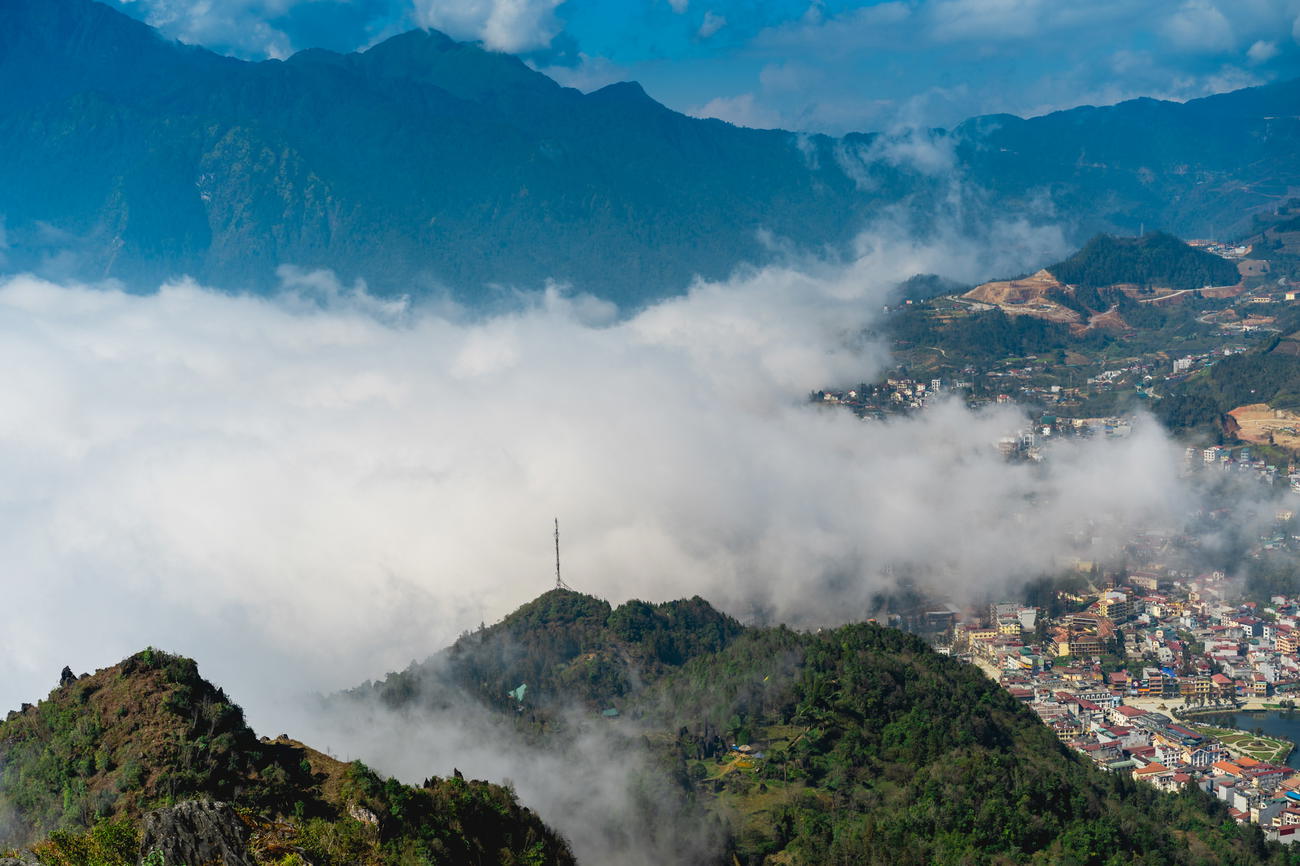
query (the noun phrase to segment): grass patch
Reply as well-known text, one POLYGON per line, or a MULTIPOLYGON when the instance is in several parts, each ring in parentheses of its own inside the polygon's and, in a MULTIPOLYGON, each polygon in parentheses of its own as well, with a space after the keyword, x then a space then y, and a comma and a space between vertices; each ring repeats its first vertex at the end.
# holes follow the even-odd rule
POLYGON ((1285 761, 1294 746, 1287 740, 1259 735, 1245 731, 1221 728, 1205 725, 1195 725, 1197 730, 1219 741, 1233 754, 1252 758, 1259 761, 1279 764, 1285 761))

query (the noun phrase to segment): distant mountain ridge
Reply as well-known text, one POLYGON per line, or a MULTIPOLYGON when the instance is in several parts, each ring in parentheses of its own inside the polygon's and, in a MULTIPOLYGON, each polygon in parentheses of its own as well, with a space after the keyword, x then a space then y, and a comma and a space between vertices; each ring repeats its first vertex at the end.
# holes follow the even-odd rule
POLYGON ((309 49, 285 61, 243 62, 165 40, 146 26, 92 0, 8 0, 0 5, 0 209, 8 241, 5 267, 89 279, 117 276, 142 289, 183 272, 216 286, 260 290, 273 285, 279 264, 332 268, 344 279, 365 278, 377 292, 420 292, 448 286, 471 303, 485 301, 497 286, 538 287, 550 277, 631 306, 682 290, 694 276, 723 277, 739 264, 771 259, 770 239, 836 254, 872 218, 902 203, 901 218, 923 233, 941 213, 975 233, 993 215, 1043 214, 1041 220, 1065 222, 1078 241, 1099 231, 1129 232, 1142 222, 1187 235, 1226 234, 1249 227, 1250 214, 1300 182, 1298 81, 1176 104, 1140 99, 1109 108, 1081 108, 1027 120, 1006 116, 975 118, 933 138, 954 160, 950 171, 912 164, 879 135, 822 136, 740 128, 678 114, 653 101, 636 83, 615 84, 587 95, 561 86, 517 60, 423 30, 400 35, 357 55, 309 49), (954 179, 973 192, 955 214, 950 197, 954 179))

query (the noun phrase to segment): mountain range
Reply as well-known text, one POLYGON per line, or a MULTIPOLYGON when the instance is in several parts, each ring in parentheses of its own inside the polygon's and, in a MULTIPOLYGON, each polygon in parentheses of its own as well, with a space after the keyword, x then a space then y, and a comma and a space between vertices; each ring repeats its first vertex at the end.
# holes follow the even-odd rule
POLYGON ((308 49, 284 61, 246 62, 166 40, 153 29, 93 0, 2 0, 0 18, 0 266, 90 281, 115 277, 140 290, 185 273, 220 288, 260 291, 274 287, 278 265, 328 269, 386 294, 450 290, 472 304, 555 279, 631 307, 684 289, 696 275, 719 279, 743 263, 761 263, 791 249, 849 256, 854 235, 884 218, 922 234, 940 225, 978 234, 995 216, 1063 225, 1075 243, 1099 231, 1133 233, 1144 224, 1186 236, 1239 234, 1300 182, 1300 81, 1270 85, 1178 104, 1142 98, 1105 108, 1084 107, 1029 119, 1000 115, 975 118, 951 129, 832 137, 743 128, 673 112, 626 81, 586 94, 561 86, 517 59, 429 31, 406 32, 357 54, 308 49))

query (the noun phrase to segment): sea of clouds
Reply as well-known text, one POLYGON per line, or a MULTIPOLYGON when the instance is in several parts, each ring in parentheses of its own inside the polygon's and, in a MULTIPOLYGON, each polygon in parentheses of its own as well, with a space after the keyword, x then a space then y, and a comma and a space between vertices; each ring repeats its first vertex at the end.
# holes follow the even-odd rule
POLYGON ((990 246, 948 238, 927 243, 877 234, 864 239, 852 264, 807 261, 741 273, 631 314, 553 286, 492 314, 372 297, 325 274, 283 269, 283 291, 271 298, 222 294, 182 280, 141 295, 113 286, 60 285, 23 275, 0 280, 0 359, 10 374, 0 393, 0 542, 8 572, 0 615, 0 703, 11 707, 44 696, 64 664, 91 671, 150 644, 191 655, 262 723, 274 725, 270 695, 344 687, 425 657, 464 630, 500 617, 553 583, 552 519, 561 519, 565 576, 572 586, 614 601, 702 595, 735 615, 817 624, 865 616, 872 596, 905 571, 958 593, 1008 586, 1078 555, 1080 533, 1112 547, 1133 526, 1174 521, 1186 501, 1174 445, 1152 421, 1126 440, 1060 443, 1042 467, 1006 464, 993 445, 1025 423, 1012 407, 972 411, 955 401, 882 424, 808 403, 810 390, 871 380, 888 364, 885 346, 864 336, 900 279, 922 271, 969 278, 1019 264, 990 258, 990 246))
MULTIPOLYGON (((1182 450, 1151 418, 1139 419, 1130 438, 1056 441, 1041 464, 1008 462, 995 446, 1028 422, 1012 405, 973 410, 952 398, 911 416, 873 422, 809 400, 811 390, 870 382, 890 366, 880 315, 906 277, 929 272, 968 281, 1025 270, 1063 252, 1060 232, 1013 221, 986 226, 997 244, 944 230, 923 241, 889 224, 863 235, 847 264, 790 255, 784 265, 748 270, 634 312, 552 285, 488 312, 464 310, 445 300, 379 299, 326 273, 281 268, 281 290, 269 298, 217 292, 182 279, 141 294, 116 284, 72 285, 20 274, 0 279, 0 543, 6 571, 0 608, 0 708, 43 698, 64 666, 94 671, 150 645, 191 656, 244 707, 258 733, 292 732, 343 758, 359 758, 410 783, 458 767, 473 776, 512 781, 524 801, 565 834, 585 862, 696 862, 719 847, 719 828, 647 792, 645 755, 618 729, 589 731, 560 748, 530 749, 471 704, 410 716, 367 705, 326 713, 304 696, 335 691, 404 667, 549 589, 554 581, 552 520, 560 518, 565 581, 616 603, 700 595, 742 620, 816 627, 867 617, 902 575, 954 600, 982 601, 1080 559, 1114 558, 1136 528, 1178 528, 1203 496, 1180 471, 1182 450)), ((1248 493, 1243 515, 1270 520, 1266 497, 1248 493)))

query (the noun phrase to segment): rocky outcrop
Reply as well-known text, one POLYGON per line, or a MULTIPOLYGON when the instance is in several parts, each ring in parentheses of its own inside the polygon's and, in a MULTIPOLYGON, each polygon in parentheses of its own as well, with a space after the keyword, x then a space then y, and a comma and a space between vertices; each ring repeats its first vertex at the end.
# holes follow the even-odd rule
POLYGON ((211 801, 190 801, 146 814, 143 822, 140 855, 142 860, 157 851, 161 854, 161 866, 255 866, 247 848, 249 830, 230 804, 211 801))

